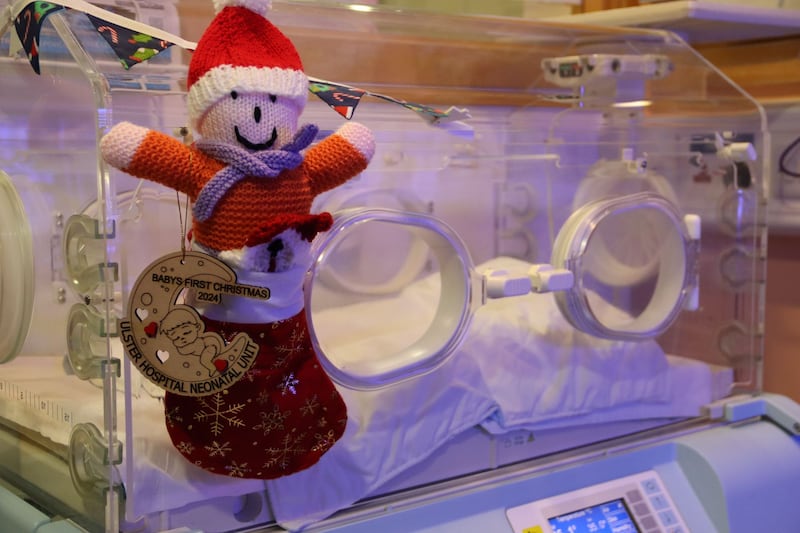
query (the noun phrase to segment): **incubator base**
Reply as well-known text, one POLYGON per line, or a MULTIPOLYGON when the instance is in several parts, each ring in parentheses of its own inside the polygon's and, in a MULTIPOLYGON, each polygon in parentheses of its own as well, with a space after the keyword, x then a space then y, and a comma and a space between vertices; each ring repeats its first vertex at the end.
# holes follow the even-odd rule
POLYGON ((601 444, 582 450, 581 454, 513 464, 494 471, 368 501, 309 530, 348 533, 373 532, 449 532, 478 531, 525 533, 628 531, 685 533, 702 532, 793 531, 800 520, 800 510, 793 501, 794 485, 800 474, 800 439, 797 434, 800 406, 783 397, 767 396, 752 398, 732 398, 712 410, 724 413, 722 420, 675 426, 670 430, 630 437, 611 445, 601 444), (632 520, 627 530, 619 510, 610 505, 614 501, 624 506, 620 510, 632 520), (539 509, 558 514, 543 517, 539 509), (612 518, 603 522, 604 511, 612 518))

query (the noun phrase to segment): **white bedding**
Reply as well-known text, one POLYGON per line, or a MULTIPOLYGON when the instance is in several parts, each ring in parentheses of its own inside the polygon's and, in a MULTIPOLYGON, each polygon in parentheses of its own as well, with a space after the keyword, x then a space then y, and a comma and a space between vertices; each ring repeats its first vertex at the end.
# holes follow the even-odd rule
MULTIPOLYGON (((466 429, 480 424, 493 434, 524 427, 532 430, 609 421, 697 415, 702 406, 729 393, 731 373, 715 373, 705 364, 678 357, 667 357, 655 342, 627 343, 599 340, 575 331, 560 315, 550 295, 534 295, 491 301, 476 313, 462 348, 444 366, 421 378, 377 391, 341 391, 348 406, 349 420, 345 435, 317 465, 291 476, 267 482, 231 479, 206 473, 185 461, 172 447, 166 432, 161 401, 144 393, 132 399, 132 428, 120 423, 121 439, 131 430, 130 454, 120 472, 126 485, 129 518, 178 507, 214 497, 250 493, 267 488, 274 517, 286 528, 296 529, 320 519, 374 492, 380 485, 429 456, 436 449, 466 429)), ((38 430, 53 441, 67 444, 72 422, 92 422, 102 428, 101 392, 95 386, 65 375, 60 358, 23 358, 3 367, 0 376, 0 416, 38 430), (13 385, 72 414, 69 423, 19 401, 12 393, 4 394, 13 385)), ((403 293, 389 300, 358 304, 329 317, 334 332, 342 320, 342 342, 353 342, 353 355, 376 353, 365 341, 371 328, 385 329, 400 308, 405 316, 423 316, 420 308, 439 290, 433 277, 409 286, 403 293)), ((514 260, 496 259, 483 267, 506 268, 519 266, 514 260)))

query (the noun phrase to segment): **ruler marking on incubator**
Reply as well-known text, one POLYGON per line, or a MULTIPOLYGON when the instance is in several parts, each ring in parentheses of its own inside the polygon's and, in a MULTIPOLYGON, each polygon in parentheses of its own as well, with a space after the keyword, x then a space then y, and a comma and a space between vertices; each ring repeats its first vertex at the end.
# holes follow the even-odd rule
POLYGON ((4 397, 10 400, 22 402, 27 407, 39 411, 52 420, 60 423, 71 424, 73 419, 73 412, 65 410, 57 401, 44 398, 39 394, 24 388, 16 384, 4 380, 0 380, 0 397, 4 397))

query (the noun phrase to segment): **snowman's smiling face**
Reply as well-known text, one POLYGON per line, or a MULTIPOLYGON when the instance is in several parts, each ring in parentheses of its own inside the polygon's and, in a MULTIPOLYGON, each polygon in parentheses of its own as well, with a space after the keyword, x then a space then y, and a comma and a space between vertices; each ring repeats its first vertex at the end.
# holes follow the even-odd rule
POLYGON ((267 93, 243 93, 233 91, 213 105, 203 118, 198 128, 199 133, 206 140, 236 145, 253 152, 280 148, 291 141, 297 129, 299 111, 292 99, 267 93))

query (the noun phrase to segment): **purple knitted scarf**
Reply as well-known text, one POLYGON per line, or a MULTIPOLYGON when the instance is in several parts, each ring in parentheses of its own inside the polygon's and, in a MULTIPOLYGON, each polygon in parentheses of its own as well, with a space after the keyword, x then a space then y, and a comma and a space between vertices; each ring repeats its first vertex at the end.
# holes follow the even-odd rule
POLYGON ((210 141, 198 141, 195 146, 208 156, 223 162, 227 165, 219 171, 205 185, 200 192, 193 208, 193 214, 196 220, 203 222, 211 217, 219 201, 234 185, 246 177, 271 178, 278 176, 283 170, 296 168, 303 162, 303 157, 299 152, 308 147, 317 135, 318 129, 315 125, 308 124, 301 127, 291 142, 276 150, 269 149, 257 152, 250 152, 238 146, 229 144, 210 141))

